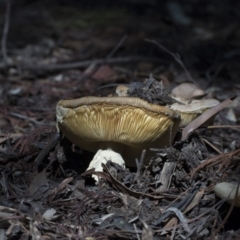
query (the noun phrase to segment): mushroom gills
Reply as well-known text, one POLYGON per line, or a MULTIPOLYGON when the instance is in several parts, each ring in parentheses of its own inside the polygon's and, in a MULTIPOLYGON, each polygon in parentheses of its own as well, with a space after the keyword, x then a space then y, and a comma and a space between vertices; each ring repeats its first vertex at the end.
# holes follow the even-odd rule
POLYGON ((140 157, 143 149, 147 149, 147 158, 152 155, 148 148, 163 148, 169 146, 172 142, 179 127, 180 119, 179 114, 166 107, 150 104, 143 100, 138 98, 122 97, 86 97, 81 99, 69 100, 63 100, 58 103, 57 108, 57 126, 69 140, 79 147, 92 152, 96 152, 100 149, 105 150, 109 148, 120 153, 128 166, 136 166, 135 159, 140 157))

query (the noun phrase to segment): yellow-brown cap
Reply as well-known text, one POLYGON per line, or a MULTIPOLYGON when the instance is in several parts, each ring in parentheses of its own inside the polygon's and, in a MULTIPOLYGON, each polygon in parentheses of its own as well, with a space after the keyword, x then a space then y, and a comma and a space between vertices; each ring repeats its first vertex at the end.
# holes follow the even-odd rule
POLYGON ((195 98, 198 98, 204 95, 205 94, 204 90, 201 89, 196 86, 195 84, 191 83, 183 83, 179 85, 172 89, 171 93, 171 97, 176 100, 183 103, 186 103, 195 98))
POLYGON ((204 99, 200 100, 194 100, 187 104, 183 104, 175 103, 170 106, 170 110, 171 109, 178 112, 181 116, 181 120, 180 127, 184 127, 187 125, 204 112, 209 109, 219 104, 220 103, 218 100, 214 99, 204 99))
MULTIPOLYGON (((172 110, 167 107, 151 104, 139 98, 123 97, 85 97, 77 99, 60 101, 57 105, 56 111, 57 119, 57 126, 69 140, 78 146, 86 150, 95 152, 101 149, 106 149, 110 148, 118 152, 122 153, 125 160, 127 165, 129 165, 128 161, 124 156, 129 156, 140 157, 141 151, 150 147, 162 148, 170 145, 179 127, 180 117, 178 113, 172 110)), ((136 162, 133 157, 133 162, 136 162)))

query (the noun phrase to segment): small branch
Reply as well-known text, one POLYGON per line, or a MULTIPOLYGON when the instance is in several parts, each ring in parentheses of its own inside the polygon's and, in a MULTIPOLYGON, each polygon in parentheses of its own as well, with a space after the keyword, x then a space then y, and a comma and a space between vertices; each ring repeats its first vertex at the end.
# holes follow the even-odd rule
POLYGON ((125 36, 122 37, 118 43, 114 48, 108 55, 106 58, 107 59, 111 58, 118 50, 120 48, 127 38, 126 34, 125 36))
POLYGON ((91 77, 95 72, 97 72, 101 65, 107 64, 106 63, 106 61, 110 59, 116 52, 126 39, 128 37, 124 36, 118 43, 114 48, 108 55, 105 60, 105 63, 103 60, 103 62, 98 64, 94 61, 91 63, 87 69, 89 69, 91 70, 86 73, 86 71, 81 80, 81 84, 75 89, 78 90, 79 90, 86 80, 87 79, 91 77))
MULTIPOLYGON (((185 196, 181 201, 172 205, 172 207, 174 207, 180 210, 180 211, 184 211, 186 208, 190 203, 193 199, 197 193, 200 187, 201 186, 197 185, 193 187, 192 191, 185 196)), ((171 216, 172 213, 170 212, 165 211, 169 209, 168 207, 164 212, 162 216, 157 220, 156 219, 154 223, 153 221, 153 226, 157 226, 158 225, 163 221, 171 216)))
POLYGON ((143 165, 146 152, 145 148, 142 152, 139 162, 138 159, 135 159, 137 167, 137 171, 136 175, 135 180, 140 176, 142 167, 143 165))
POLYGON ((166 62, 161 59, 157 58, 150 58, 139 56, 130 56, 126 57, 120 57, 105 59, 107 58, 92 60, 88 60, 77 62, 70 63, 56 64, 51 65, 33 66, 20 66, 21 68, 25 70, 40 71, 52 71, 65 70, 77 68, 82 68, 87 67, 92 64, 98 65, 105 64, 119 64, 132 62, 145 61, 166 63, 166 62))
POLYGON ((18 113, 12 112, 10 112, 9 115, 14 117, 18 117, 16 118, 27 120, 32 122, 37 125, 42 125, 44 124, 30 117, 25 116, 18 113))
POLYGON ((182 136, 181 141, 182 141, 186 140, 189 134, 198 128, 205 123, 205 122, 218 113, 223 109, 227 107, 231 104, 235 97, 227 99, 214 107, 211 108, 202 114, 190 123, 185 127, 184 128, 182 132, 182 136))
POLYGON ((60 135, 57 131, 53 136, 49 142, 46 146, 46 147, 41 150, 38 155, 34 161, 38 167, 41 164, 44 159, 49 153, 57 144, 60 139, 60 135))
POLYGON ((182 61, 179 54, 175 54, 156 41, 155 40, 145 39, 145 41, 152 43, 156 45, 164 51, 173 57, 178 64, 182 67, 186 74, 189 80, 195 84, 196 86, 198 85, 191 75, 190 74, 189 72, 182 61))
POLYGON ((162 191, 168 190, 171 182, 172 176, 177 164, 175 163, 177 162, 165 162, 162 170, 161 173, 159 180, 159 183, 160 181, 162 185, 155 191, 161 192, 162 191))
POLYGON ((1 43, 1 49, 3 60, 6 66, 8 64, 8 60, 7 53, 6 45, 8 33, 10 21, 11 2, 11 0, 6 0, 6 9, 4 25, 2 38, 1 43))

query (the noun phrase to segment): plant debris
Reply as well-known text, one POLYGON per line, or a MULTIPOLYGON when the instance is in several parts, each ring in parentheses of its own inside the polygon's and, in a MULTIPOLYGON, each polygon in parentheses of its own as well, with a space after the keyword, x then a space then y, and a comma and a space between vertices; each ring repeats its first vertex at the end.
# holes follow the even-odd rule
POLYGON ((162 82, 159 82, 155 80, 151 75, 150 77, 146 79, 143 83, 137 84, 132 83, 129 88, 128 91, 129 96, 136 97, 138 97, 147 101, 148 102, 155 104, 162 105, 170 105, 174 103, 175 101, 170 95, 169 97, 170 92, 169 90, 165 88, 162 82))
POLYGON ((14 1, 0 2, 2 20, 0 26, 2 33, 1 40, 0 81, 0 239, 141 239, 145 240, 158 239, 223 239, 231 240, 240 238, 240 226, 238 220, 240 209, 234 205, 238 200, 237 190, 232 201, 215 194, 214 189, 217 184, 230 182, 239 188, 240 160, 240 106, 239 25, 237 10, 240 3, 235 2, 236 6, 212 1, 203 12, 201 0, 193 3, 150 1, 143 0, 138 2, 126 1, 127 9, 117 2, 111 2, 109 9, 98 3, 91 4, 63 1, 46 5, 43 1, 14 1), (154 157, 148 158, 144 148, 138 158, 133 160, 137 166, 125 169, 111 161, 102 164, 103 172, 92 170, 85 171, 94 155, 74 145, 56 131, 55 109, 57 102, 63 99, 75 99, 93 94, 100 96, 113 96, 121 94, 141 98, 151 103, 168 106, 183 99, 189 102, 196 98, 217 99, 221 104, 205 112, 183 129, 179 130, 171 146, 163 149, 157 148, 151 149, 154 157), (189 86, 189 81, 193 92, 188 92, 188 97, 180 91, 180 98, 171 99, 171 91, 177 86, 189 86), (214 124, 207 122, 215 114, 214 124), (92 173, 99 178, 98 184, 92 177, 92 173), (145 37, 152 40, 143 41, 145 37))

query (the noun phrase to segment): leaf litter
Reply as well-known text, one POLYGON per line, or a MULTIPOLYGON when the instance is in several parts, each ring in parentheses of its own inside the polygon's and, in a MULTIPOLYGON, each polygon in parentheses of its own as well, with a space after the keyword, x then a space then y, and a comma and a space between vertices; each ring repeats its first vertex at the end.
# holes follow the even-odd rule
MULTIPOLYGON (((200 238, 210 236, 212 231, 221 224, 221 216, 218 210, 221 204, 217 202, 213 192, 214 183, 222 175, 232 175, 238 168, 233 160, 240 156, 239 150, 211 157, 207 148, 197 133, 192 133, 181 141, 176 141, 171 147, 164 149, 152 149, 157 155, 152 158, 147 166, 142 166, 141 161, 145 154, 143 153, 136 170, 126 170, 114 163, 108 162, 103 166, 104 172, 93 172, 101 178, 97 186, 91 179, 92 170, 80 175, 67 167, 64 173, 59 168, 56 157, 52 156, 55 160, 51 163, 46 158, 49 152, 54 151, 54 146, 48 147, 50 136, 40 152, 47 148, 47 152, 40 162, 31 161, 35 158, 20 157, 18 162, 14 165, 9 163, 2 167, 2 176, 1 180, 2 194, 0 213, 2 227, 6 229, 6 236, 30 236, 43 239, 56 238, 85 238, 102 239, 102 237, 112 238, 133 239, 142 237, 143 239, 166 236, 170 235, 177 239, 184 235, 190 238, 200 238), (164 173, 164 164, 169 169, 168 164, 175 164, 171 174, 164 173), (163 181, 162 174, 168 179, 169 184, 162 188, 163 181), (21 167, 17 167, 20 163, 21 167)), ((14 154, 18 148, 18 153, 31 153, 31 148, 27 147, 27 141, 35 142, 45 132, 32 132, 27 140, 17 144, 11 144, 11 137, 1 143, 9 142, 14 154)), ((152 91, 145 90, 151 87, 156 90, 157 82, 146 88, 147 79, 138 94, 150 95, 149 99, 156 98, 152 91)), ((196 126, 191 123, 191 129, 196 130, 201 124, 196 120, 196 126)), ((82 153, 75 150, 75 156, 82 158, 82 153)), ((74 148, 65 152, 67 158, 74 148)), ((53 140, 57 139, 53 135, 53 140)))
MULTIPOLYGON (((125 61, 129 62, 141 59, 136 57, 100 59, 96 61, 87 61, 64 64, 48 64, 56 61, 50 57, 40 61, 44 65, 32 66, 25 63, 33 62, 30 56, 26 56, 22 70, 23 74, 21 81, 11 76, 7 80, 1 77, 2 85, 0 104, 0 167, 1 171, 0 182, 0 235, 12 239, 164 239, 208 239, 212 237, 219 239, 237 239, 240 235, 239 225, 235 228, 221 225, 226 223, 226 211, 230 211, 227 219, 230 224, 234 224, 234 212, 239 213, 237 207, 231 212, 230 205, 215 196, 213 189, 218 181, 237 181, 239 174, 240 145, 239 140, 239 104, 229 106, 232 92, 239 93, 239 83, 230 93, 225 91, 224 84, 217 89, 205 89, 206 97, 217 96, 220 101, 227 100, 220 105, 202 115, 180 131, 171 147, 164 149, 151 149, 156 153, 147 165, 142 165, 144 154, 139 157, 137 168, 125 169, 111 162, 103 166, 105 172, 94 172, 101 178, 97 186, 91 176, 94 170, 84 172, 93 155, 74 146, 62 136, 56 135, 54 118, 55 112, 55 104, 59 99, 74 98, 88 95, 103 84, 122 84, 122 79, 129 88, 129 95, 142 98, 151 103, 167 105, 176 101, 169 96, 172 86, 172 78, 169 70, 161 73, 155 72, 146 79, 142 79, 143 73, 135 73, 122 67, 111 66, 125 61), (217 126, 201 127, 204 122, 217 113, 215 121, 217 126), (80 70, 92 64, 90 71, 80 70), (49 76, 48 70, 58 75, 49 76)), ((174 54, 155 41, 148 40, 172 56, 183 69, 189 82, 193 79, 187 70, 178 54, 174 54)), ((116 94, 106 90, 96 93, 100 95, 116 94)), ((225 66, 230 73, 233 66, 225 66)), ((61 49, 54 49, 59 55, 61 49)), ((239 97, 232 101, 239 103, 239 97)), ((143 62, 150 60, 141 58, 143 62)), ((18 68, 13 65, 13 70, 18 68)), ((28 51, 32 51, 29 46, 28 51)))

